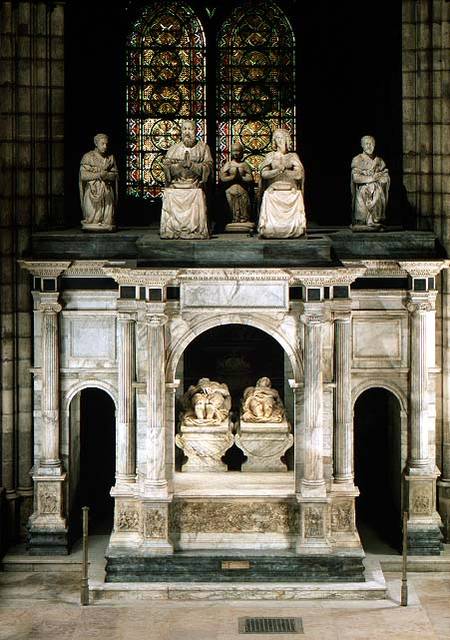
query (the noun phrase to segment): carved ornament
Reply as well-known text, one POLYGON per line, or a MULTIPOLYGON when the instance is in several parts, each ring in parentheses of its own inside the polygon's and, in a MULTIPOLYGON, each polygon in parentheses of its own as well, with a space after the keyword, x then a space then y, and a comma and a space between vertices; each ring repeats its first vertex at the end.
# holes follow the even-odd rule
POLYGON ((58 487, 54 486, 50 483, 39 483, 38 488, 39 512, 43 514, 55 514, 59 512, 58 487))
POLYGON ((314 507, 308 506, 304 508, 304 534, 305 538, 318 537, 324 537, 324 530, 323 513, 321 509, 314 507))
POLYGON ((425 313, 433 310, 434 306, 429 300, 411 300, 411 299, 407 301, 405 306, 409 313, 413 314, 418 313, 425 313))
POLYGON ((406 271, 410 276, 415 277, 423 278, 432 277, 436 276, 442 269, 448 266, 448 261, 444 260, 439 261, 419 262, 399 262, 400 267, 406 271))
POLYGON ((140 521, 139 514, 138 510, 132 509, 126 510, 119 510, 117 515, 116 522, 116 529, 120 531, 138 531, 140 521))
POLYGON ((412 505, 412 512, 417 515, 428 515, 431 511, 431 503, 430 498, 428 494, 424 492, 418 492, 413 494, 412 505))
POLYGON ((341 285, 349 286, 353 281, 365 274, 366 268, 364 265, 359 264, 351 267, 339 267, 332 269, 317 269, 313 270, 291 269, 289 271, 291 277, 290 284, 302 284, 307 287, 319 287, 341 285))
POLYGON ((178 501, 172 504, 171 523, 172 531, 183 533, 263 533, 267 532, 280 533, 296 533, 296 515, 295 506, 286 502, 269 502, 265 503, 257 502, 250 503, 222 502, 202 502, 178 501))
POLYGON ((103 273, 114 279, 120 285, 128 285, 135 286, 137 285, 153 287, 162 287, 169 284, 173 284, 179 271, 171 269, 164 270, 158 269, 122 268, 107 266, 103 266, 103 273))
POLYGON ((19 260, 19 265, 24 269, 30 272, 33 276, 40 277, 56 278, 67 269, 68 269, 71 263, 70 261, 43 261, 19 260))
POLYGON ((153 314, 147 314, 146 317, 146 321, 147 325, 153 328, 161 327, 165 325, 168 321, 168 317, 164 314, 157 314, 151 313, 153 314))
POLYGON ((353 504, 351 501, 339 502, 333 504, 331 512, 331 525, 332 531, 339 532, 347 532, 353 530, 353 504))
POLYGON ((144 521, 144 537, 147 538, 158 538, 156 539, 166 538, 167 534, 167 521, 166 512, 160 509, 153 509, 146 511, 144 521))

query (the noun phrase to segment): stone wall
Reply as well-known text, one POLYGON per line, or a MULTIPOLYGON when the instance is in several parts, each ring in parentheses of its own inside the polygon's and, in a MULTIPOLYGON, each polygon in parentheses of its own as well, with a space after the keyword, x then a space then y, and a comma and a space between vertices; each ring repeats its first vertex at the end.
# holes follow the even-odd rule
POLYGON ((28 251, 32 228, 58 224, 62 220, 64 184, 63 114, 64 110, 64 8, 61 2, 2 2, 0 8, 0 249, 1 262, 0 283, 1 314, 0 327, 2 464, 0 485, 4 490, 8 526, 3 532, 5 543, 17 537, 21 525, 26 524, 32 505, 32 482, 29 474, 32 463, 32 404, 31 381, 32 324, 29 276, 18 267, 17 260, 28 251))

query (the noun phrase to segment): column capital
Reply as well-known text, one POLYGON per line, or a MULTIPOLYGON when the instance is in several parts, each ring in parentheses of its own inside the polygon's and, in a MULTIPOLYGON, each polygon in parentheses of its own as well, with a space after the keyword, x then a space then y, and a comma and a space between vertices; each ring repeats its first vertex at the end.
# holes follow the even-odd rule
POLYGON ((350 322, 352 314, 352 302, 349 298, 344 300, 333 300, 331 306, 332 320, 338 320, 344 322, 350 322))
POLYGON ((154 328, 163 326, 167 323, 168 319, 168 317, 164 314, 157 314, 150 312, 149 311, 146 315, 146 324, 154 328))
POLYGON ((407 298, 405 302, 405 306, 410 314, 417 314, 426 313, 434 310, 435 306, 435 296, 428 293, 428 292, 421 295, 417 293, 410 293, 407 298))
POLYGON ((300 316, 301 321, 306 325, 321 325, 324 321, 324 304, 321 302, 304 302, 303 305, 303 311, 300 316))
POLYGON ((118 309, 117 317, 117 321, 125 323, 130 322, 136 321, 136 313, 131 311, 127 311, 118 309))
POLYGON ((38 310, 44 313, 53 313, 58 314, 62 309, 62 305, 55 301, 41 301, 38 306, 38 310))

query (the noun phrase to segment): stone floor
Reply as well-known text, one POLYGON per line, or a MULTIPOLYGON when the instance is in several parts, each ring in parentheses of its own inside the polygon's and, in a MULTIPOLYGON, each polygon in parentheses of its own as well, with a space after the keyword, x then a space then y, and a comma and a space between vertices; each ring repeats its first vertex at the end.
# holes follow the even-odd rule
POLYGON ((245 637, 273 639, 286 637, 315 638, 322 640, 384 639, 407 640, 450 639, 450 573, 413 573, 409 579, 410 604, 407 608, 399 606, 400 579, 398 574, 387 573, 388 599, 371 601, 231 602, 175 602, 97 603, 84 608, 79 605, 79 580, 76 573, 64 572, 41 573, 36 572, 0 572, 0 640, 83 640, 87 639, 110 640, 231 640, 244 637, 238 633, 238 618, 245 616, 299 616, 303 619, 304 635, 249 635, 245 637))

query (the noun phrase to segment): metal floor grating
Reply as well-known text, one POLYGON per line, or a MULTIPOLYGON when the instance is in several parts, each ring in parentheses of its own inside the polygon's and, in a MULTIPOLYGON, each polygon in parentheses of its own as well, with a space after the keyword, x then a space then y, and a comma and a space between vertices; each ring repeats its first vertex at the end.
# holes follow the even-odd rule
POLYGON ((239 618, 239 634, 274 634, 278 633, 287 634, 302 634, 303 632, 302 618, 288 618, 278 617, 274 618, 264 617, 246 617, 244 618, 239 618))

